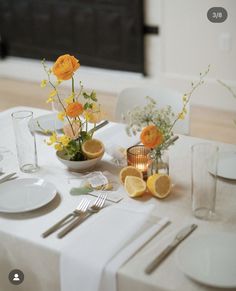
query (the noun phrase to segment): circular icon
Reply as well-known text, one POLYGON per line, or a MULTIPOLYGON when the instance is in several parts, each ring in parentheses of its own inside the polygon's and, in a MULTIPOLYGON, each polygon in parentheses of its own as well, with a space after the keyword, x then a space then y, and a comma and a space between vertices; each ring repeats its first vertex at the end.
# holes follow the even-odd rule
POLYGON ((21 270, 17 269, 15 269, 10 272, 8 277, 10 282, 14 285, 18 285, 22 283, 24 280, 24 274, 21 270))
POLYGON ((221 23, 225 21, 227 19, 228 15, 227 10, 225 8, 221 7, 213 7, 208 10, 207 15, 208 20, 214 23, 221 23))

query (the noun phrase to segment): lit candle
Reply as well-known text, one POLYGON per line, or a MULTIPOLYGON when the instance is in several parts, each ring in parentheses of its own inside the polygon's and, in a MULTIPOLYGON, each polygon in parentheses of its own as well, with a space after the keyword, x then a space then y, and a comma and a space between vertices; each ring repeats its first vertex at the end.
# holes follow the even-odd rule
POLYGON ((128 165, 133 166, 142 171, 145 179, 147 175, 147 171, 150 161, 149 154, 150 150, 146 148, 142 145, 138 145, 128 148, 127 153, 127 161, 128 165))

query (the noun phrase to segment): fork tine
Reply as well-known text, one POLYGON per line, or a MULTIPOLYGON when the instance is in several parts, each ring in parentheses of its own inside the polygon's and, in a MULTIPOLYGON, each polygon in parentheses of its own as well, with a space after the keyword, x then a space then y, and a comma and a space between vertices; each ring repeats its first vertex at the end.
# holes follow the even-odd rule
POLYGON ((99 205, 102 198, 104 194, 103 193, 99 194, 99 195, 95 201, 94 204, 95 206, 99 205))
POLYGON ((107 193, 106 195, 105 193, 101 195, 101 198, 97 206, 100 208, 102 208, 102 207, 104 204, 107 197, 107 193))
POLYGON ((100 206, 102 208, 104 206, 107 196, 107 194, 104 194, 103 199, 100 206))
POLYGON ((90 203, 89 199, 85 199, 85 201, 82 209, 81 209, 84 213, 86 211, 90 203))
POLYGON ((93 205, 94 207, 98 207, 98 205, 99 205, 103 195, 103 193, 99 194, 99 195, 95 201, 93 205))
POLYGON ((100 199, 101 194, 99 194, 99 195, 94 202, 92 206, 96 206, 100 199))
POLYGON ((84 203, 86 199, 87 198, 83 198, 80 202, 76 208, 78 210, 80 210, 84 203))

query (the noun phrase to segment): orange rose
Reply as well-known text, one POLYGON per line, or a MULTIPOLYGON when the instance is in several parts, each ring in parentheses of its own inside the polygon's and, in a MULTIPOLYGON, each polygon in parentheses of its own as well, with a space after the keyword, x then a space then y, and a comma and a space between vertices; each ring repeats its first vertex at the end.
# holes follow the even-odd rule
POLYGON ((73 78, 72 77, 74 73, 80 66, 79 60, 75 58, 75 57, 68 54, 66 54, 61 56, 56 60, 56 61, 52 69, 53 72, 57 79, 62 80, 69 80, 67 79, 73 78))
POLYGON ((72 125, 72 129, 70 124, 66 124, 63 128, 64 134, 71 139, 75 139, 78 138, 78 137, 80 133, 80 128, 81 130, 79 122, 74 122, 72 125), (73 127, 73 132, 72 130, 73 127))
POLYGON ((77 102, 75 102, 68 104, 68 106, 66 108, 66 112, 67 116, 72 117, 70 118, 77 117, 81 114, 82 114, 83 110, 83 105, 81 103, 77 102))
POLYGON ((142 130, 140 137, 141 141, 145 147, 149 148, 153 148, 159 145, 163 142, 163 136, 161 132, 159 130, 155 125, 150 125, 146 127, 142 130))

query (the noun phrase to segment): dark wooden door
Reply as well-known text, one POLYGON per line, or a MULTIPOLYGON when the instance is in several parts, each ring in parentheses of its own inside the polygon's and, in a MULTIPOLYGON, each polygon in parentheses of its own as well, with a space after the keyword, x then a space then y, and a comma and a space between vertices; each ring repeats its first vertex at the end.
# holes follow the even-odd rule
POLYGON ((7 51, 8 55, 41 59, 44 58, 51 60, 55 60, 59 55, 66 53, 72 54, 79 58, 82 65, 138 72, 144 72, 143 26, 143 0, 0 0, 0 33, 3 40, 7 46, 7 51))

